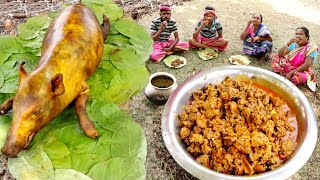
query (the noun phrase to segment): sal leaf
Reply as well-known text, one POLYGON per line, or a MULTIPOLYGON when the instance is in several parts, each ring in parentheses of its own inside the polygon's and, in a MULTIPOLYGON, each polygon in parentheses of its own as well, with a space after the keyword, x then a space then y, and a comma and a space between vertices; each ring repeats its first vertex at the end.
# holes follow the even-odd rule
POLYGON ((7 136, 7 133, 10 127, 11 123, 11 119, 12 117, 8 115, 1 115, 0 118, 0 147, 3 147, 5 141, 7 136))
POLYGON ((25 49, 24 48, 17 39, 16 37, 7 35, 3 35, 5 36, 0 36, 0 45, 1 43, 0 50, 1 52, 10 53, 24 53, 28 51, 25 49))
POLYGON ((67 169, 71 168, 71 159, 70 152, 67 146, 63 143, 59 141, 56 141, 45 145, 44 148, 44 150, 47 154, 51 160, 54 168, 57 169, 67 169))
POLYGON ((72 169, 56 169, 55 172, 55 180, 91 180, 93 179, 84 174, 80 172, 76 171, 72 169))
POLYGON ((21 153, 17 158, 9 158, 8 165, 9 170, 13 177, 17 179, 21 179, 44 180, 42 179, 53 180, 54 178, 54 172, 52 164, 50 159, 47 154, 43 151, 42 150, 38 150, 38 152, 34 153, 25 154, 21 153))
POLYGON ((107 43, 109 44, 113 44, 118 46, 125 47, 129 42, 129 38, 120 34, 112 35, 113 34, 109 35, 108 34, 107 43))
POLYGON ((11 53, 5 53, 0 51, 0 65, 2 65, 5 61, 9 59, 9 57, 13 54, 11 53))
POLYGON ((91 168, 88 174, 90 177, 96 180, 109 180, 120 179, 137 180, 141 180, 145 179, 145 171, 143 165, 143 160, 138 159, 120 158, 113 158, 106 161, 97 164, 91 168))
POLYGON ((0 90, 4 84, 4 80, 5 81, 3 73, 0 71, 0 90))
POLYGON ((38 36, 39 36, 41 30, 48 28, 50 23, 51 18, 47 16, 37 16, 29 18, 28 19, 26 23, 19 24, 18 28, 19 32, 19 38, 22 40, 30 40, 35 38, 38 36))

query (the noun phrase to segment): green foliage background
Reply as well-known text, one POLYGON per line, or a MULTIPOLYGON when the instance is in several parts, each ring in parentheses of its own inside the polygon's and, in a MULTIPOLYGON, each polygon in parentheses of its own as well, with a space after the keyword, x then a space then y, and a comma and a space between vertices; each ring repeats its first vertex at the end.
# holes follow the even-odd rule
MULTIPOLYGON (((91 99, 87 106, 87 111, 99 132, 99 138, 92 139, 85 136, 71 107, 66 108, 63 113, 37 134, 30 145, 30 149, 19 154, 18 158, 10 158, 8 164, 10 172, 17 179, 121 179, 145 179, 145 174, 146 142, 142 128, 128 115, 117 106, 142 90, 147 83, 149 74, 145 66, 152 49, 152 40, 142 26, 132 20, 123 18, 123 10, 110 0, 105 1, 101 0, 87 1, 82 2, 92 9, 101 23, 103 14, 108 15, 111 27, 109 35, 104 47, 104 53, 102 62, 96 72, 88 81, 91 91, 91 99)), ((18 86, 18 65, 24 61, 26 69, 30 71, 34 68, 41 54, 42 41, 50 23, 57 14, 51 14, 51 16, 42 16, 29 18, 27 22, 19 25, 19 36, 0 36, 0 98, 1 102, 14 95, 18 86)), ((0 116, 0 146, 3 144, 12 118, 10 113, 9 115, 0 116)))

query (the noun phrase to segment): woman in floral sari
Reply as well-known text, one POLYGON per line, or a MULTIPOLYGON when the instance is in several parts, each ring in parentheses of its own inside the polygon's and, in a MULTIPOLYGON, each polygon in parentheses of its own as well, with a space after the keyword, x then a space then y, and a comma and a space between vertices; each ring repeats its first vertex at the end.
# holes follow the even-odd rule
POLYGON ((318 47, 313 44, 309 42, 309 30, 305 27, 300 27, 296 29, 295 37, 290 40, 285 46, 280 49, 278 53, 273 56, 272 69, 273 67, 274 72, 279 73, 284 76, 288 79, 293 83, 297 85, 298 84, 302 84, 307 83, 311 90, 315 91, 315 84, 316 80, 312 70, 312 66, 315 62, 317 57, 318 47))
POLYGON ((243 42, 243 53, 248 55, 259 56, 260 56, 260 60, 264 60, 269 59, 269 53, 271 52, 272 48, 272 41, 271 34, 268 28, 265 24, 262 23, 262 15, 260 14, 254 14, 251 20, 249 20, 245 29, 240 36, 240 38, 243 42))

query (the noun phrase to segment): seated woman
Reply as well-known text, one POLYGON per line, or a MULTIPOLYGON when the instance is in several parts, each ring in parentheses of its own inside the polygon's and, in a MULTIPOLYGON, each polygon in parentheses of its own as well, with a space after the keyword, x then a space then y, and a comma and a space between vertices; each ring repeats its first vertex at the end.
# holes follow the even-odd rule
POLYGON ((194 48, 196 47, 199 48, 213 48, 222 51, 226 49, 227 47, 228 41, 222 38, 222 26, 219 20, 218 20, 216 12, 213 7, 207 6, 205 9, 204 18, 202 19, 198 22, 196 27, 193 36, 189 41, 190 46, 194 48))
POLYGON ((271 53, 272 47, 272 41, 271 34, 267 26, 261 22, 263 19, 261 14, 254 14, 251 20, 249 20, 246 27, 240 36, 240 38, 243 42, 244 47, 243 48, 243 53, 248 55, 259 56, 260 56, 260 60, 268 60, 270 56, 269 57, 269 53, 271 53))
POLYGON ((297 85, 298 84, 305 84, 308 80, 308 85, 311 90, 315 91, 315 82, 316 80, 312 70, 312 66, 315 62, 317 57, 318 47, 313 44, 309 42, 309 30, 305 27, 300 27, 296 29, 295 37, 290 40, 287 44, 278 51, 278 54, 274 54, 273 59, 272 65, 273 71, 280 74, 284 76, 288 79, 293 83, 297 85))

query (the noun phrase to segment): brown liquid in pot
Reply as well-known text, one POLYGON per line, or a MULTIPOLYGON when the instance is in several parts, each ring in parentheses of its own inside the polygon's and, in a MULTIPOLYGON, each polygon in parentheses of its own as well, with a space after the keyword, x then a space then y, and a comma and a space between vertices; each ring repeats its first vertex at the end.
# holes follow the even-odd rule
POLYGON ((154 76, 156 77, 152 78, 151 83, 153 86, 160 88, 167 88, 173 85, 174 82, 172 78, 168 76, 162 75, 158 76, 154 76))

